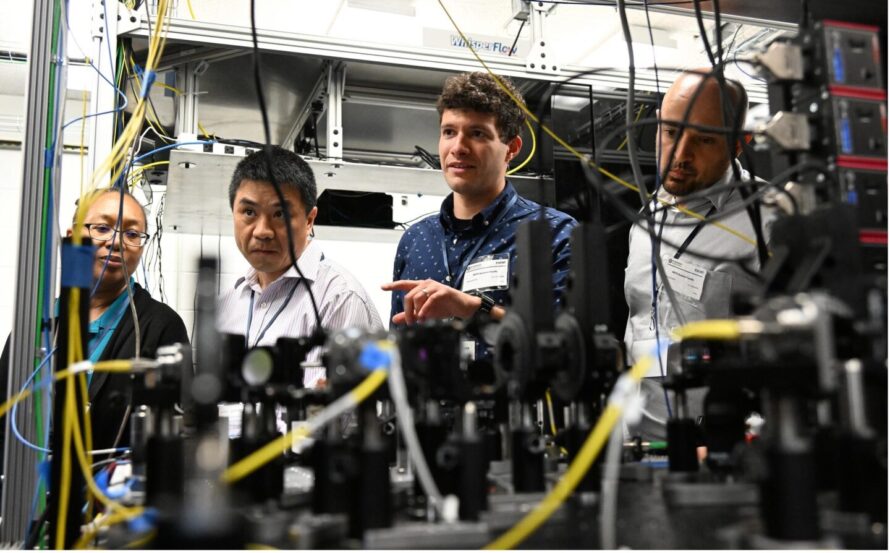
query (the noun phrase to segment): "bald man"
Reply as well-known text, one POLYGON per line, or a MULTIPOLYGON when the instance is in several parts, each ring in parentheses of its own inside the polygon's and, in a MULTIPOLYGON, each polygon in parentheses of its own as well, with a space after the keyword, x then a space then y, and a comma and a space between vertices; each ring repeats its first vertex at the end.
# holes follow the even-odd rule
MULTIPOLYGON (((744 122, 748 96, 740 83, 727 79, 722 89, 708 69, 685 72, 671 85, 662 102, 656 144, 659 163, 658 199, 650 204, 654 218, 654 232, 660 239, 660 256, 678 304, 673 305, 655 268, 651 237, 644 223, 634 225, 629 235, 630 250, 625 276, 625 295, 629 308, 625 337, 629 365, 668 343, 671 330, 680 325, 679 310, 686 322, 731 316, 731 297, 733 293, 752 292, 757 280, 732 259, 744 258, 747 267, 755 272, 760 269, 755 238, 756 234, 748 214, 741 205, 743 200, 736 184, 732 165, 743 148, 738 140, 729 145, 729 133, 734 121, 744 122), (725 216, 719 221, 734 232, 704 223, 684 212, 683 208, 704 217, 725 216), (687 123, 696 127, 681 125, 691 104, 687 123), (715 132, 714 127, 727 129, 725 133, 715 132)), ((663 349, 659 361, 651 370, 640 387, 646 400, 643 422, 631 432, 652 439, 663 439, 669 410, 667 398, 661 386, 661 378, 679 366, 674 350, 668 355, 663 349)), ((760 211, 766 241, 774 213, 765 209, 760 211)), ((691 417, 700 414, 701 393, 690 397, 691 417)), ((738 167, 742 180, 750 180, 748 172, 738 167)))

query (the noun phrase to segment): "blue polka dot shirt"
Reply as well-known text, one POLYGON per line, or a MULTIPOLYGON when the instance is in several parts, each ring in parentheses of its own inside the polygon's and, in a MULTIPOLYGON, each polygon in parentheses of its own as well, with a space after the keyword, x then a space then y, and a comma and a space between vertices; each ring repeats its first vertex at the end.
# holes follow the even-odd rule
MULTIPOLYGON (((416 280, 431 279, 453 286, 463 280, 459 270, 469 265, 471 253, 474 259, 481 256, 497 254, 509 254, 511 283, 515 274, 517 225, 524 220, 538 217, 541 205, 518 196, 509 180, 503 191, 491 204, 473 217, 469 226, 459 224, 453 213, 453 193, 444 200, 439 214, 430 216, 411 226, 403 235, 398 246, 394 263, 393 280, 416 280), (448 266, 454 272, 452 282, 445 281, 448 271, 443 259, 442 248, 443 240, 448 258, 448 266), (472 250, 482 241, 477 251, 472 250)), ((544 215, 553 231, 552 254, 552 269, 555 294, 554 305, 558 305, 566 284, 569 268, 571 230, 578 224, 572 217, 552 208, 545 208, 544 215)), ((509 289, 485 292, 499 305, 509 305, 509 289)), ((403 310, 404 292, 393 291, 391 317, 403 310)))

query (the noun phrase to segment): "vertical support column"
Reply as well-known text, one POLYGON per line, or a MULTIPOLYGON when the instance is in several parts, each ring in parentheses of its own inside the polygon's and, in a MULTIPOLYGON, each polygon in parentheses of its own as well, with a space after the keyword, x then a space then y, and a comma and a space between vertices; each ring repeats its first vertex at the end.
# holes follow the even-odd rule
POLYGON ((189 141, 196 140, 199 132, 198 120, 199 104, 198 97, 200 93, 199 88, 200 76, 210 67, 204 59, 196 63, 192 62, 185 63, 177 72, 177 85, 182 92, 178 99, 179 112, 175 124, 175 134, 178 141, 189 141))
MULTIPOLYGON (((38 297, 42 256, 35 254, 35 247, 42 243, 42 221, 48 189, 45 179, 45 150, 49 133, 49 107, 54 91, 51 78, 54 7, 53 0, 35 0, 32 23, 32 41, 30 50, 25 133, 23 145, 23 176, 15 292, 14 328, 10 343, 10 362, 6 388, 12 395, 21 388, 34 368, 38 357, 36 346, 38 339, 38 297)), ((30 514, 29 508, 37 480, 36 453, 15 440, 10 430, 10 417, 5 417, 6 438, 3 452, 5 473, 0 504, 0 542, 12 542, 22 540, 28 529, 30 514)), ((25 436, 35 436, 37 430, 32 418, 33 402, 21 404, 18 415, 19 429, 25 436)), ((57 205, 52 204, 46 216, 54 223, 58 217, 57 205)), ((55 282, 54 266, 44 267, 49 274, 48 282, 55 282)), ((60 24, 59 37, 62 45, 66 38, 65 26, 60 24)), ((57 71, 55 79, 61 79, 60 89, 64 90, 64 71, 57 71)), ((58 198, 58 185, 56 180, 54 193, 58 198)))
POLYGON ((343 156, 342 104, 345 88, 346 65, 341 62, 332 65, 328 74, 327 91, 327 146, 326 155, 329 160, 342 160, 343 156))

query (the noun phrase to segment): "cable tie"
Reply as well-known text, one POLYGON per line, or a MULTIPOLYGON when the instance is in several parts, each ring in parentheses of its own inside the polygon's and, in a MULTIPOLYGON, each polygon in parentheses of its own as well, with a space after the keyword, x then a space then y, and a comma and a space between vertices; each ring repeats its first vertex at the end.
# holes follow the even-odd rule
POLYGON ((78 373, 87 371, 92 370, 93 366, 93 362, 88 360, 84 360, 74 363, 70 368, 72 373, 78 373))
POLYGON ((146 98, 148 95, 157 75, 153 70, 149 70, 144 73, 144 77, 142 83, 142 88, 140 94, 141 98, 146 98))

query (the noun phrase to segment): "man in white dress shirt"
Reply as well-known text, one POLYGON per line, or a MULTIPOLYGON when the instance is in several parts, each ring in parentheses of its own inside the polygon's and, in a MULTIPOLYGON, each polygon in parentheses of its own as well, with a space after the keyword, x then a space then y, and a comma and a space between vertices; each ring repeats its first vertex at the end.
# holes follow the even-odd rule
MULTIPOLYGON (((735 180, 733 167, 742 147, 739 141, 728 148, 728 133, 715 132, 716 128, 732 128, 732 120, 725 117, 722 96, 729 100, 731 115, 744 123, 748 97, 740 83, 727 79, 722 95, 719 82, 704 69, 682 73, 666 93, 659 114, 657 146, 661 187, 651 205, 655 223, 655 235, 661 239, 660 254, 678 305, 673 304, 654 268, 651 237, 644 223, 633 225, 629 237, 630 247, 624 287, 629 313, 624 340, 630 365, 656 350, 656 343, 663 347, 670 343, 670 332, 681 324, 678 310, 686 322, 731 316, 732 293, 753 293, 758 283, 754 275, 760 268, 755 231, 735 180), (690 211, 703 218, 720 217, 718 224, 705 224, 690 211), (687 122, 695 127, 681 127, 690 105, 687 122), (746 269, 734 260, 743 260, 746 269)), ((679 365, 672 349, 670 357, 663 348, 661 357, 640 385, 646 400, 643 421, 631 431, 649 439, 664 439, 665 422, 672 407, 661 385, 662 377, 676 370, 679 365)), ((776 214, 774 210, 760 209, 763 238, 768 242, 770 226, 776 214)), ((699 415, 704 390, 697 390, 689 395, 691 416, 699 415)), ((750 179, 748 172, 739 168, 742 182, 750 179)))
MULTIPOLYGON (((352 327, 368 330, 383 330, 379 314, 362 286, 353 275, 324 255, 319 245, 310 239, 317 211, 315 178, 309 165, 298 155, 279 147, 272 147, 269 160, 263 149, 248 155, 237 166, 229 186, 229 199, 233 214, 235 239, 239 249, 251 266, 235 286, 222 294, 218 306, 217 327, 220 332, 245 335, 247 348, 273 345, 281 337, 308 337, 318 325, 308 290, 311 286, 324 330, 332 331, 352 327), (293 241, 293 251, 305 279, 303 283, 292 264, 282 206, 269 178, 269 164, 286 201, 293 241)), ((323 369, 308 369, 304 376, 304 386, 313 387, 325 376, 323 369)), ((307 357, 308 363, 317 363, 321 358, 322 348, 314 348, 307 357)))

